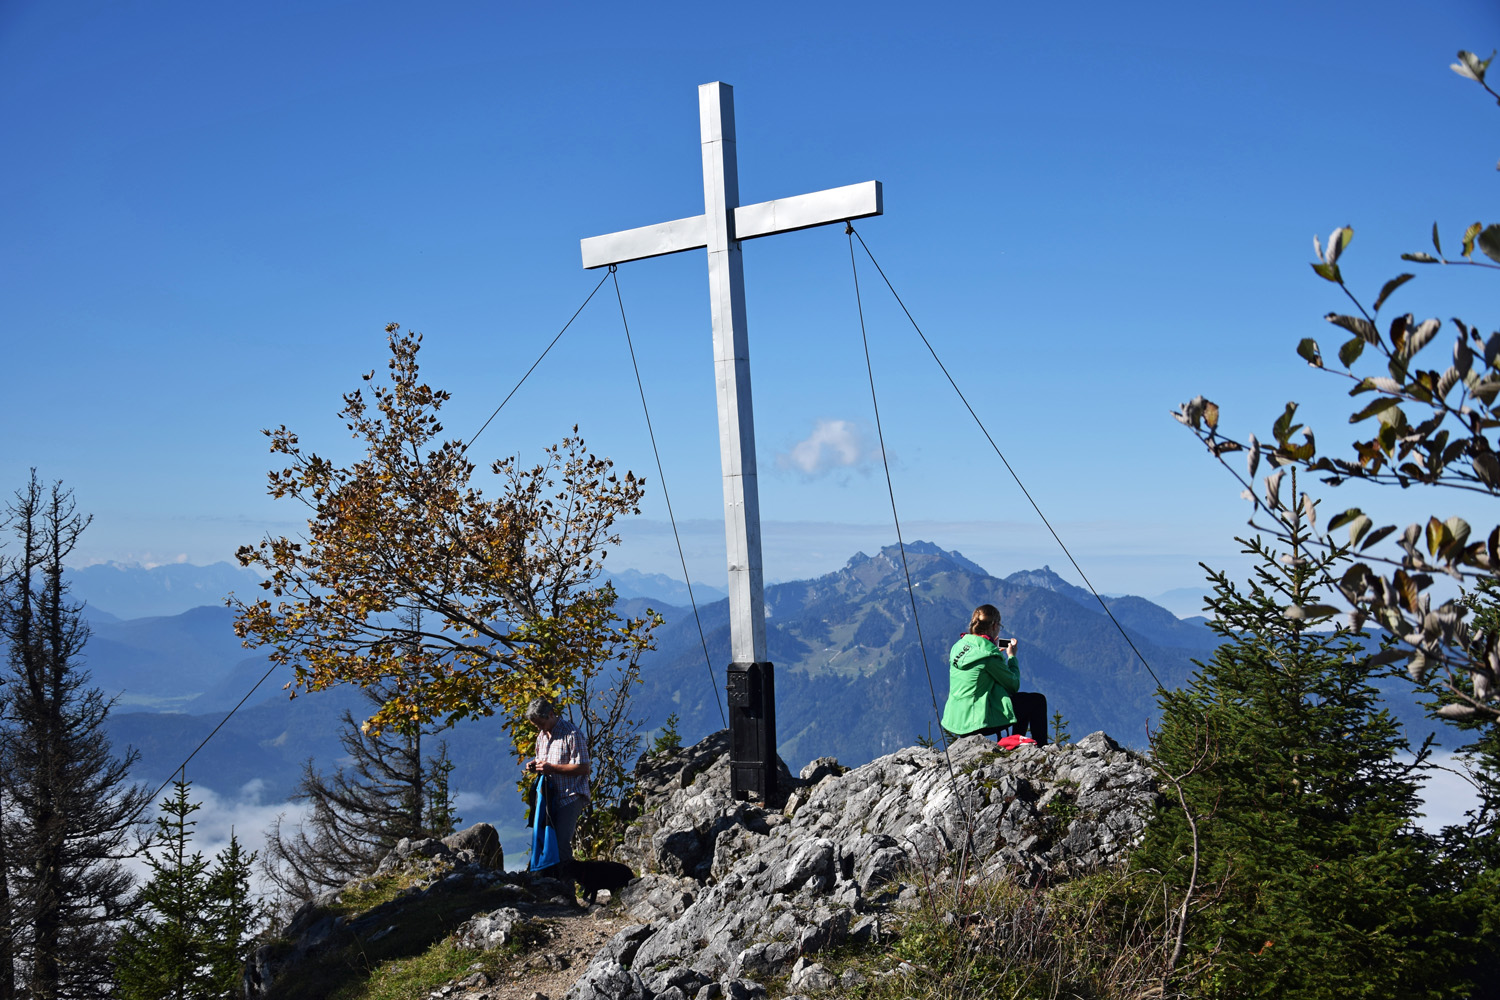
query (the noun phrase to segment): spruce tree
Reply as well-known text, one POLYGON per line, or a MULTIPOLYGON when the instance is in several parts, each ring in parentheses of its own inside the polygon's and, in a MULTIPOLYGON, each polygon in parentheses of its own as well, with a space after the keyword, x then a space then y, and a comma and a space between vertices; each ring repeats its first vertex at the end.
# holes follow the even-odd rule
POLYGON ((200 852, 189 852, 195 821, 190 818, 201 805, 188 799, 189 783, 180 777, 173 785, 173 794, 161 802, 155 833, 144 855, 152 875, 133 899, 131 915, 115 948, 116 974, 120 996, 126 1000, 191 1000, 209 994, 209 929, 207 917, 211 900, 208 878, 209 863, 200 852))
POLYGON ((424 792, 425 798, 423 832, 428 836, 441 839, 454 833, 463 818, 457 813, 455 796, 451 782, 451 776, 456 765, 449 755, 447 741, 440 741, 437 756, 428 760, 424 792))
POLYGON ((8 966, 15 980, 5 987, 41 1000, 106 996, 111 978, 108 956, 116 922, 121 918, 133 881, 120 862, 129 853, 128 834, 145 804, 144 795, 127 784, 134 753, 114 756, 103 725, 113 703, 89 685, 80 660, 89 633, 79 605, 70 600, 62 568, 90 519, 77 513, 71 493, 56 485, 45 491, 34 475, 3 513, 3 526, 19 544, 0 569, 0 640, 6 645, 4 673, 0 678, 0 802, 0 841, 3 845, 6 929, 0 967, 8 966))
MULTIPOLYGON (((15 941, 20 929, 14 921, 12 904, 9 887, 9 858, 4 833, 4 824, 0 821, 0 1000, 13 1000, 16 986, 15 941)), ((6 803, 4 784, 0 781, 0 816, 4 815, 6 803)), ((5 767, 3 743, 0 743, 0 768, 5 767)), ((0 718, 4 710, 0 709, 0 718)))
POLYGON ((1460 915, 1438 843, 1417 828, 1419 774, 1428 748, 1412 751, 1371 684, 1370 652, 1351 631, 1326 629, 1335 609, 1318 601, 1345 553, 1306 547, 1306 507, 1292 503, 1284 553, 1256 538, 1242 543, 1257 564, 1247 590, 1211 570, 1213 627, 1224 641, 1183 690, 1161 693, 1162 721, 1151 742, 1155 761, 1179 786, 1186 809, 1173 799, 1152 823, 1132 865, 1161 872, 1180 895, 1195 884, 1196 898, 1187 900, 1183 972, 1197 994, 1226 996, 1395 997, 1451 996, 1463 985, 1459 946, 1460 915))
POLYGON ((131 913, 116 945, 114 956, 119 997, 125 1000, 224 1000, 238 996, 243 967, 260 924, 260 906, 253 900, 250 874, 255 854, 246 855, 232 833, 230 843, 210 862, 201 852, 189 850, 196 822, 190 818, 201 806, 189 799, 190 783, 180 777, 171 796, 162 801, 154 833, 144 848, 151 875, 132 900, 131 913))
POLYGON ((264 908, 252 893, 252 874, 258 854, 245 852, 232 830, 230 841, 217 855, 208 875, 208 920, 210 929, 207 953, 209 965, 208 989, 205 996, 214 1000, 233 1000, 239 996, 243 970, 263 923, 264 908))
MULTIPOLYGON (((279 818, 267 835, 267 855, 261 869, 290 902, 310 900, 320 892, 369 873, 395 844, 403 838, 442 837, 452 833, 458 821, 447 777, 453 768, 443 742, 436 757, 423 757, 422 727, 414 723, 378 731, 365 728, 346 710, 340 740, 350 764, 328 775, 318 771, 311 760, 305 763, 303 776, 291 799, 309 804, 309 813, 295 829, 285 829, 279 818)), ((381 684, 362 692, 374 705, 388 697, 381 684)))

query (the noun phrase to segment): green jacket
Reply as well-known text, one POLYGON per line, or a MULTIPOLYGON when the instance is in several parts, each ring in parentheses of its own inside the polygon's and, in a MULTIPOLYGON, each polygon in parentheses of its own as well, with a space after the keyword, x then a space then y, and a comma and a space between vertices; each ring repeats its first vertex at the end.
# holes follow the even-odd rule
POLYGON ((1017 658, 1000 650, 992 640, 985 636, 965 633, 955 644, 950 653, 950 681, 948 697, 941 721, 942 727, 952 733, 963 735, 987 728, 1012 725, 1016 719, 1010 695, 1019 690, 1020 678, 1017 658))

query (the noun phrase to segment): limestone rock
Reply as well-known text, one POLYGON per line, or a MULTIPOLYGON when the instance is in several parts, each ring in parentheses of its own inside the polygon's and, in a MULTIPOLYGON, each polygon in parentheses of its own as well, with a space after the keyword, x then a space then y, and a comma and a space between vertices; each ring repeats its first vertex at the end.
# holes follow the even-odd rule
POLYGON ((683 997, 693 997, 705 985, 710 982, 710 978, 686 966, 676 966, 643 977, 645 985, 650 993, 660 999, 668 990, 677 989, 683 997))
POLYGON ((478 950, 493 950, 505 946, 528 921, 516 908, 504 907, 487 914, 480 914, 470 918, 454 932, 458 946, 478 950))
POLYGON ((495 827, 488 823, 477 823, 467 829, 455 833, 443 839, 442 843, 453 852, 468 852, 474 861, 487 868, 495 870, 504 870, 504 855, 500 839, 495 827))
POLYGON ((353 948, 378 957, 398 930, 409 932, 402 936, 410 940, 413 921, 422 921, 419 933, 435 943, 447 934, 442 928, 453 924, 432 921, 434 911, 451 914, 466 947, 498 948, 513 940, 538 917, 549 918, 577 913, 574 904, 550 905, 542 893, 556 894, 558 883, 526 873, 507 873, 486 868, 469 848, 453 848, 435 840, 402 841, 382 860, 383 874, 353 880, 304 904, 270 941, 256 949, 246 967, 239 992, 247 998, 272 997, 283 991, 283 984, 296 980, 305 961, 318 961, 353 948), (349 910, 349 901, 378 890, 384 880, 405 886, 387 900, 363 910, 349 910))
MULTIPOLYGON (((912 868, 940 869, 948 856, 967 847, 984 876, 1064 877, 1118 861, 1139 838, 1159 798, 1151 770, 1100 732, 1068 747, 1030 747, 1006 753, 984 738, 959 739, 945 757, 941 749, 912 747, 844 772, 833 760, 815 761, 802 771, 810 784, 784 777, 800 804, 790 817, 730 796, 727 735, 722 733, 650 765, 642 774, 638 822, 621 855, 637 869, 658 873, 624 894, 633 917, 655 921, 626 967, 641 971, 648 993, 711 997, 709 982, 693 993, 689 983, 661 980, 661 970, 689 970, 730 994, 755 995, 759 981, 794 973, 790 990, 807 993, 835 988, 837 981, 807 957, 850 940, 876 942, 889 935, 890 914, 920 905, 920 891, 898 880, 912 868)), ((594 984, 624 983, 599 975, 594 984)))
POLYGON ((618 897, 626 912, 636 919, 648 924, 659 919, 674 920, 680 917, 693 900, 699 888, 699 883, 693 879, 654 874, 647 874, 631 881, 619 891, 618 897))
POLYGON ((613 935, 595 958, 596 963, 601 959, 607 962, 620 965, 628 965, 632 963, 641 943, 654 931, 651 925, 636 925, 627 927, 613 935))
POLYGON ((398 867, 406 860, 413 857, 434 857, 452 854, 451 848, 441 840, 430 838, 412 839, 402 837, 376 868, 375 874, 380 875, 388 873, 398 867))
MULTIPOLYGON (((626 832, 625 842, 616 852, 616 858, 640 873, 656 872, 705 880, 710 877, 719 836, 738 829, 767 834, 772 825, 763 806, 737 800, 732 796, 728 761, 730 745, 727 729, 705 738, 696 745, 641 759, 635 769, 636 790, 629 807, 640 817, 626 832)), ((778 780, 785 793, 800 785, 778 758, 778 780)))
POLYGON ((802 768, 799 777, 805 785, 814 786, 818 784, 826 777, 837 776, 847 772, 848 768, 841 766, 836 757, 818 757, 802 768))
POLYGON ((645 987, 639 974, 619 967, 590 966, 564 996, 564 1000, 652 1000, 645 987))
POLYGON ((727 1000, 766 1000, 767 992, 764 986, 754 981, 735 978, 726 978, 719 983, 721 994, 727 1000))
MULTIPOLYGON (((643 874, 616 894, 627 918, 638 922, 619 930, 593 957, 566 996, 572 1000, 762 1000, 766 982, 789 976, 786 992, 802 997, 860 986, 855 979, 836 980, 816 959, 845 942, 876 944, 889 940, 925 898, 918 885, 946 871, 948 858, 966 849, 977 877, 1063 879, 1120 861, 1139 839, 1160 797, 1150 767, 1099 732, 1069 747, 1025 747, 1005 753, 983 737, 958 740, 947 749, 911 747, 847 771, 830 758, 811 762, 797 779, 781 764, 778 775, 789 806, 736 800, 730 791, 728 733, 718 733, 696 745, 642 760, 625 842, 615 856, 643 874)), ((354 936, 365 943, 401 925, 409 905, 445 893, 486 902, 459 927, 459 944, 480 949, 502 948, 535 918, 572 914, 570 885, 530 874, 508 874, 485 866, 500 850, 492 829, 481 824, 447 839, 400 841, 376 872, 400 876, 406 887, 389 901, 354 915, 336 908, 345 894, 370 892, 366 878, 336 889, 298 910, 276 948, 258 951, 246 979, 246 997, 271 996, 274 980, 295 974, 295 963, 354 936)), ((531 960, 558 968, 569 959, 542 955, 531 960)))
POLYGON ((793 966, 787 985, 787 989, 802 993, 816 993, 825 992, 839 984, 839 980, 835 977, 820 963, 810 963, 804 958, 799 958, 793 966))

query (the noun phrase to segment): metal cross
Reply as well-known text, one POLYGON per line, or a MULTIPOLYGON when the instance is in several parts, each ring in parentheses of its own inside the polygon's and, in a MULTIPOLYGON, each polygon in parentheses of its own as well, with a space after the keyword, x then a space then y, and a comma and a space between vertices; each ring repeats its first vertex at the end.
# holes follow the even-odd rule
POLYGON ((699 99, 705 214, 581 240, 582 264, 587 269, 707 247, 726 526, 732 657, 736 664, 758 664, 766 661, 766 649, 758 495, 741 249, 743 240, 883 214, 881 184, 873 181, 744 206, 739 204, 732 87, 719 81, 699 86, 699 99))

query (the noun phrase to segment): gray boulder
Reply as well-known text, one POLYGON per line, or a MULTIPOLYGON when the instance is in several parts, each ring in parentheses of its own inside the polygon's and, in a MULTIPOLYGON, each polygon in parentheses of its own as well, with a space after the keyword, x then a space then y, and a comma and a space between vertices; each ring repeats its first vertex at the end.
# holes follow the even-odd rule
POLYGON ((484 867, 498 871, 504 869, 504 856, 501 842, 497 830, 490 824, 481 822, 443 838, 442 843, 453 852, 468 852, 468 857, 484 867))
POLYGON ((479 914, 464 922, 455 933, 458 946, 478 950, 493 950, 505 946, 528 921, 519 910, 511 907, 504 907, 487 914, 479 914))
MULTIPOLYGON (((741 831, 763 835, 783 820, 779 813, 763 805, 739 801, 732 796, 728 763, 729 749, 728 730, 709 736, 694 746, 640 759, 635 769, 636 791, 630 804, 638 819, 627 831, 624 843, 616 852, 616 858, 637 871, 692 877, 702 882, 712 876, 719 838, 741 839, 741 831)), ((796 789, 801 784, 777 758, 778 780, 783 793, 796 789)), ((737 854, 744 845, 733 848, 737 854)))
POLYGON ((840 983, 823 965, 816 963, 809 963, 806 958, 799 958, 794 964, 787 984, 787 988, 798 993, 819 993, 828 991, 840 983))
POLYGON ((647 874, 631 881, 619 891, 618 897, 626 912, 633 918, 647 924, 660 920, 674 920, 681 916, 692 902, 699 889, 699 883, 694 879, 655 874, 647 874))
POLYGON ((1098 732, 1069 747, 1028 747, 1006 753, 982 737, 959 740, 948 750, 912 747, 841 774, 834 761, 816 761, 802 772, 816 783, 785 779, 793 794, 792 815, 733 799, 729 791, 727 734, 719 734, 658 764, 644 779, 639 819, 620 854, 637 869, 655 873, 622 894, 633 917, 652 922, 631 958, 615 966, 603 961, 593 987, 622 981, 602 975, 606 967, 639 970, 648 993, 697 996, 716 983, 724 995, 759 990, 758 982, 792 973, 800 976, 788 989, 808 994, 834 988, 834 978, 806 957, 850 941, 876 942, 886 938, 897 913, 920 905, 920 892, 900 879, 915 868, 942 878, 948 858, 967 848, 974 871, 988 877, 1064 878, 1116 862, 1138 841, 1159 798, 1152 772, 1143 761, 1098 732), (706 981, 694 994, 682 970, 688 970, 706 981), (661 977, 672 969, 685 978, 671 982, 661 977))
POLYGON ((408 859, 444 857, 452 854, 452 849, 441 840, 430 838, 401 838, 375 869, 375 875, 384 875, 403 865, 408 859))

